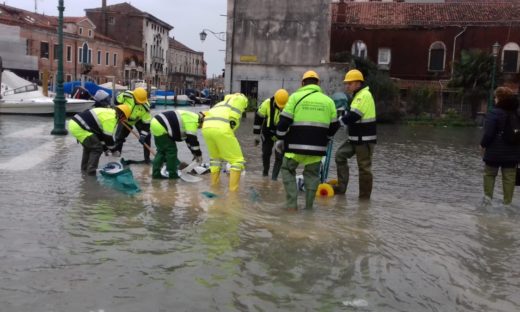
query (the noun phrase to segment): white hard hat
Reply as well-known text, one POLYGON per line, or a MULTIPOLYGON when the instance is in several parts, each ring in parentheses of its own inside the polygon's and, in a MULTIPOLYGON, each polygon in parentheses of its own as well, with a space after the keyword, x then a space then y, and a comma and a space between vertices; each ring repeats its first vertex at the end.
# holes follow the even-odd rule
POLYGON ((94 100, 99 102, 104 100, 108 97, 110 96, 106 91, 99 89, 95 94, 93 98, 94 98, 94 100))

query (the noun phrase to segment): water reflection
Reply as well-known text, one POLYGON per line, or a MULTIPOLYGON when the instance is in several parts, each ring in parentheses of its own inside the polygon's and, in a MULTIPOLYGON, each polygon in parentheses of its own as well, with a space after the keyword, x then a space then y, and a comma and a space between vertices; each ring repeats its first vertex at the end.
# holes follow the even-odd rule
MULTIPOLYGON (((0 257, 1 261, 0 311, 169 311, 173 309, 193 311, 519 311, 520 303, 518 280, 520 276, 520 237, 518 199, 509 209, 493 203, 481 208, 481 162, 476 148, 480 134, 479 129, 442 129, 380 126, 381 138, 374 161, 374 193, 371 202, 357 201, 357 169, 352 170, 352 182, 345 196, 317 199, 314 211, 287 212, 284 208, 285 197, 282 183, 261 178, 261 154, 252 137, 252 118, 247 118, 237 134, 246 152, 247 170, 238 193, 228 194, 226 182, 216 189, 209 188, 209 177, 203 176, 203 182, 190 184, 182 181, 155 181, 150 178, 150 165, 132 165, 131 169, 143 192, 129 197, 101 185, 96 180, 81 176, 78 169, 81 148, 65 139, 53 141, 57 151, 35 168, 18 172, 0 169, 0 257), (218 197, 207 197, 202 192, 214 192, 218 197)), ((7 136, 28 127, 52 127, 52 121, 15 117, 5 120, 0 116, 0 161, 8 160, 47 142, 46 137, 15 138, 7 136)), ((125 146, 125 158, 140 159, 143 150, 136 141, 129 140, 125 146)), ((179 157, 190 160, 189 152, 181 146, 179 157)), ((345 135, 341 131, 333 144, 336 148, 345 135)), ((101 163, 113 160, 105 157, 101 163)))

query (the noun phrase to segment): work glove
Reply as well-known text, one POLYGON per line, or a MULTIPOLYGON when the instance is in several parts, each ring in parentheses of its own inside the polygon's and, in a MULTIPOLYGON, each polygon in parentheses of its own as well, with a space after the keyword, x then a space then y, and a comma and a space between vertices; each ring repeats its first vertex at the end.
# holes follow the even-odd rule
POLYGON ((260 137, 258 136, 256 136, 254 140, 254 146, 258 146, 260 143, 260 137))
POLYGON ((114 157, 120 157, 121 155, 120 151, 114 149, 112 150, 111 151, 111 155, 114 157))
POLYGON ((234 129, 236 126, 236 122, 233 120, 232 120, 229 122, 230 124, 231 129, 234 129))
POLYGON ((197 163, 201 164, 203 160, 202 155, 198 156, 194 156, 192 160, 192 161, 196 161, 197 163))
POLYGON ((145 135, 141 134, 139 137, 139 143, 143 144, 143 146, 146 142, 147 135, 145 135))
POLYGON ((277 151, 279 154, 283 154, 284 150, 284 141, 282 140, 278 140, 278 142, 277 140, 274 147, 276 152, 277 151))

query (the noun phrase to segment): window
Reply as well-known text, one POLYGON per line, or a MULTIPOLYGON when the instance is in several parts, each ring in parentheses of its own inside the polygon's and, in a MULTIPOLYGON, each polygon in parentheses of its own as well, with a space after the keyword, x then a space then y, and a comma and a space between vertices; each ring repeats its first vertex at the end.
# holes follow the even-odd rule
POLYGON ((40 57, 43 58, 49 58, 49 43, 47 42, 41 42, 40 45, 40 57))
POLYGON ((113 55, 113 65, 114 67, 117 66, 117 55, 115 52, 113 55))
POLYGON ((30 39, 26 39, 26 55, 31 55, 31 50, 32 40, 30 39))
POLYGON ((434 42, 430 47, 429 51, 429 55, 428 70, 431 71, 444 71, 445 63, 445 54, 446 48, 443 42, 437 41, 439 42, 434 42))
POLYGON ((109 66, 109 58, 110 56, 108 50, 105 54, 105 66, 109 66))
POLYGON ((67 62, 72 62, 72 48, 71 46, 67 46, 66 49, 66 58, 67 62))
POLYGON ((111 25, 115 25, 115 18, 112 16, 110 16, 108 20, 108 23, 111 25))
POLYGON ((89 51, 88 44, 85 42, 82 46, 80 59, 80 63, 90 63, 89 54, 90 54, 89 51))
POLYGON ((92 62, 92 49, 88 49, 88 64, 91 64, 92 62))
POLYGON ((378 64, 381 65, 388 65, 390 64, 391 56, 391 50, 388 48, 380 48, 378 52, 378 64))
POLYGON ((102 52, 103 51, 99 50, 97 52, 97 64, 100 65, 101 65, 102 59, 102 52))
POLYGON ((79 29, 79 33, 81 36, 83 32, 83 28, 81 26, 79 29))
POLYGON ((519 45, 513 42, 510 42, 505 45, 502 52, 502 68, 503 72, 510 73, 517 73, 519 70, 519 55, 520 49, 519 45))
POLYGON ((54 44, 53 51, 53 58, 54 60, 58 60, 58 44, 54 44))
POLYGON ((91 37, 92 37, 92 30, 89 30, 88 32, 88 36, 91 37))
POLYGON ((352 46, 351 53, 352 55, 365 59, 367 58, 367 48, 366 44, 362 41, 360 40, 358 40, 354 42, 352 46))
POLYGON ((82 63, 83 57, 83 49, 81 48, 77 49, 79 50, 78 53, 78 63, 82 63))

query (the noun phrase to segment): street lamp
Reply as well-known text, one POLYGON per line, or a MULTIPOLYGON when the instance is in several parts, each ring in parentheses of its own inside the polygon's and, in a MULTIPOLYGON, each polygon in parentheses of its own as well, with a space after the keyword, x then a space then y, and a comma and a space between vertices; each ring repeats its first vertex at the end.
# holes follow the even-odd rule
POLYGON ((66 111, 65 107, 66 101, 64 96, 63 79, 63 20, 64 2, 63 0, 59 0, 58 9, 59 13, 58 24, 58 49, 57 54, 58 61, 57 82, 56 95, 54 99, 54 127, 50 134, 54 135, 66 135, 67 131, 65 127, 65 115, 66 111))
POLYGON ((496 43, 492 45, 492 50, 493 62, 491 76, 491 82, 489 98, 488 103, 488 111, 489 111, 493 108, 493 103, 495 84, 496 64, 496 60, 499 52, 500 46, 499 42, 494 42, 496 43))
POLYGON ((222 41, 226 41, 225 37, 227 33, 223 32, 214 32, 211 30, 207 29, 203 29, 199 34, 201 42, 204 42, 207 36, 206 30, 207 31, 214 35, 218 40, 222 41))

